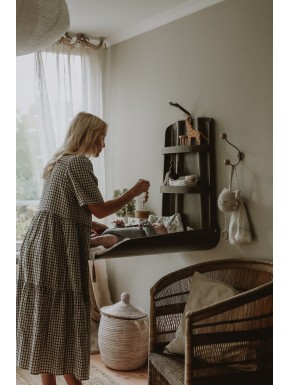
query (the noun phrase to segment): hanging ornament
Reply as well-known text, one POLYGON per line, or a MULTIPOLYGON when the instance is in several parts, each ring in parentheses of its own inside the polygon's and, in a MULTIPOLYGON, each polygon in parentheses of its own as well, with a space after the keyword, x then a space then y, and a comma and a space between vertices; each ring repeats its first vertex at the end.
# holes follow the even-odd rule
POLYGON ((221 212, 231 212, 237 208, 238 202, 237 202, 235 193, 230 189, 228 188, 224 188, 220 194, 218 198, 218 206, 221 212))
POLYGON ((232 212, 229 225, 229 240, 230 244, 235 245, 239 245, 248 243, 252 242, 252 237, 249 223, 245 207, 242 199, 240 195, 241 191, 237 191, 237 196, 236 198, 239 202, 238 208, 232 212))

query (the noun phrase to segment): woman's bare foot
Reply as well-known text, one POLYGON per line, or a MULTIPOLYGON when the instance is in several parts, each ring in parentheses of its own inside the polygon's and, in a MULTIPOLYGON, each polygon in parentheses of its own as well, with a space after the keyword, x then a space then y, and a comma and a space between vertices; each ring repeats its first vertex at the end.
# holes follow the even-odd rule
POLYGON ((64 375, 65 381, 66 381, 68 385, 82 385, 82 382, 81 381, 76 379, 74 375, 70 374, 66 374, 64 375))

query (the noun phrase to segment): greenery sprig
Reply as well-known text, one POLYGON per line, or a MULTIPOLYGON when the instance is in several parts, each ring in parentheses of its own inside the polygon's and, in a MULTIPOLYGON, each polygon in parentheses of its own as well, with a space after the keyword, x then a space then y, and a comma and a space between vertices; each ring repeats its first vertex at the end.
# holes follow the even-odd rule
MULTIPOLYGON (((136 201, 137 200, 133 199, 124 206, 119 210, 116 213, 117 216, 120 217, 130 216, 135 210, 135 205, 136 201)), ((123 194, 124 193, 129 189, 126 188, 122 188, 124 189, 118 189, 114 190, 114 193, 113 197, 116 198, 123 194)))

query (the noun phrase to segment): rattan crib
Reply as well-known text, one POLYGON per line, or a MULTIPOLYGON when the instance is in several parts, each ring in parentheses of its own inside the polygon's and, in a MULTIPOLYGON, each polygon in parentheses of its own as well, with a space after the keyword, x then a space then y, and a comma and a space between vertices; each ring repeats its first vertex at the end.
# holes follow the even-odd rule
POLYGON ((271 261, 237 259, 229 259, 206 262, 187 267, 167 275, 159 280, 151 289, 150 327, 149 366, 149 385, 183 385, 210 384, 237 385, 242 384, 253 385, 273 383, 273 338, 272 322, 273 318, 273 269, 271 261), (181 318, 189 291, 192 275, 196 270, 210 278, 224 282, 236 288, 239 292, 236 296, 197 311, 187 313, 185 337, 185 355, 170 355, 163 353, 164 348, 174 337, 181 318))

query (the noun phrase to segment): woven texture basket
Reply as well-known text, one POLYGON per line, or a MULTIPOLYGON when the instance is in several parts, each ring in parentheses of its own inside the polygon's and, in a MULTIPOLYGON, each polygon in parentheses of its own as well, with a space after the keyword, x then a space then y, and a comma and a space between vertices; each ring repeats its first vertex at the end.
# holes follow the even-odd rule
POLYGON ((101 317, 98 335, 100 352, 103 362, 107 367, 118 370, 134 370, 140 368, 146 363, 148 356, 148 341, 149 335, 148 320, 148 316, 144 313, 130 305, 129 301, 130 297, 128 293, 122 293, 121 297, 121 301, 114 305, 101 308, 101 317))

